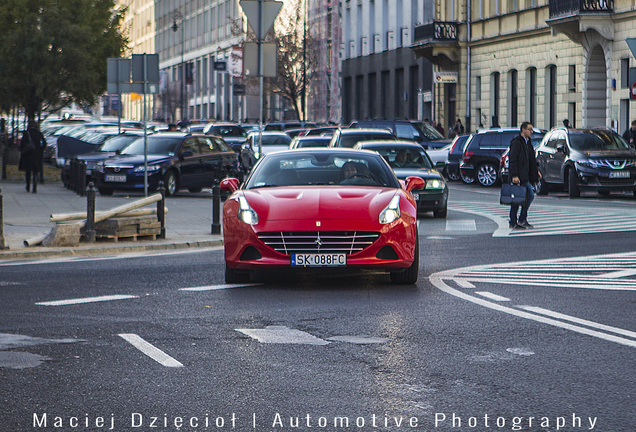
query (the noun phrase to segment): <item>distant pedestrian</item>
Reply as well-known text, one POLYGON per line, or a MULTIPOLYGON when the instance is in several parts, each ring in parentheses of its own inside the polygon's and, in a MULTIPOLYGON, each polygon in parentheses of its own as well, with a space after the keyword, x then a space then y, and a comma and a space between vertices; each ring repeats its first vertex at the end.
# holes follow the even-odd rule
POLYGON ((460 119, 458 118, 456 122, 457 128, 457 135, 462 135, 465 133, 465 129, 460 119))
POLYGON ((564 127, 569 128, 573 127, 571 126, 569 121, 568 119, 564 119, 563 122, 564 127))
POLYGON ((521 211, 517 219, 517 214, 519 210, 519 205, 511 205, 509 227, 513 229, 519 229, 534 228, 528 222, 527 217, 528 209, 534 198, 534 194, 532 185, 541 179, 541 174, 538 169, 538 165, 535 156, 535 151, 530 139, 533 132, 533 125, 528 122, 523 122, 520 129, 520 134, 513 138, 510 144, 509 159, 509 174, 512 184, 519 184, 526 188, 527 199, 526 204, 521 206, 521 211))
POLYGON ((175 131, 176 133, 177 129, 177 125, 173 123, 169 123, 171 124, 168 124, 168 131, 175 131))
POLYGON ((631 124, 631 128, 627 129, 623 135, 623 137, 631 147, 635 147, 636 145, 636 120, 633 120, 631 124))
POLYGON ((43 153, 47 144, 45 139, 38 129, 37 121, 31 120, 29 123, 28 128, 23 134, 20 144, 20 152, 19 171, 26 171, 26 188, 27 192, 31 192, 31 179, 33 182, 33 193, 37 193, 37 184, 40 171, 43 165, 43 153))

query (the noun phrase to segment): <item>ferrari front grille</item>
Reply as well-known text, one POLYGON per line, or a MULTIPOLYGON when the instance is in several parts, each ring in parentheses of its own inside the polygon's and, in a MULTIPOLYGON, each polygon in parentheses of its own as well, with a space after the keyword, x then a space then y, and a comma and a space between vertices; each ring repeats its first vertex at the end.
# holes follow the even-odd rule
POLYGON ((289 255, 293 253, 345 253, 348 255, 356 253, 361 251, 376 241, 380 234, 377 232, 343 231, 326 232, 320 231, 315 231, 311 232, 277 232, 259 233, 259 239, 278 252, 289 255))

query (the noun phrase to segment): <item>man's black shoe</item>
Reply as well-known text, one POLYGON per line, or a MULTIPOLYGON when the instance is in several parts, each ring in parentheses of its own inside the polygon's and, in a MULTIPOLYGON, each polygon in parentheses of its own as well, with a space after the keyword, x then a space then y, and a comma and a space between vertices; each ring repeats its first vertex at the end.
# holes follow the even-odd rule
POLYGON ((526 229, 526 226, 518 224, 516 225, 515 225, 513 229, 526 229))
POLYGON ((534 228, 534 226, 530 224, 526 221, 522 222, 524 223, 518 224, 521 226, 525 228, 530 229, 534 228))

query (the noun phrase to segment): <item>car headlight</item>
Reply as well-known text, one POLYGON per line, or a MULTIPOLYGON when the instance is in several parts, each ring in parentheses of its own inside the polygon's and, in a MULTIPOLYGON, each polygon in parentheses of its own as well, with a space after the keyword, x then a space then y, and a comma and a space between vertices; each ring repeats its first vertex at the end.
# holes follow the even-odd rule
MULTIPOLYGON (((150 173, 158 171, 161 169, 161 166, 157 165, 149 165, 147 168, 147 172, 150 173)), ((144 172, 144 165, 139 165, 141 166, 138 166, 132 171, 137 172, 144 172)))
POLYGON ((384 224, 391 223, 400 218, 401 214, 400 209, 400 195, 396 194, 391 200, 387 207, 380 213, 379 218, 379 223, 384 224))
POLYGON ((578 161, 577 164, 582 166, 585 167, 591 168, 595 168, 599 167, 599 165, 596 161, 592 160, 584 160, 582 161, 578 161))
POLYGON ((443 182, 439 179, 428 179, 427 181, 426 179, 426 184, 425 188, 428 189, 441 189, 445 188, 443 182))
POLYGON ((259 218, 257 213, 252 209, 247 200, 244 196, 239 196, 238 199, 239 205, 238 218, 245 223, 250 225, 254 225, 258 224, 259 218))

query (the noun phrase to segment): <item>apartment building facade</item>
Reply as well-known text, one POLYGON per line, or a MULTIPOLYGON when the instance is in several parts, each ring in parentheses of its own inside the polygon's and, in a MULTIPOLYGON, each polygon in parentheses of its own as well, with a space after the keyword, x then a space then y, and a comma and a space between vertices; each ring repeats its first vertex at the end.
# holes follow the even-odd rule
MULTIPOLYGON (((417 28, 413 48, 416 53, 430 59, 436 70, 458 73, 456 96, 458 113, 463 116, 471 129, 496 126, 517 126, 524 121, 530 121, 536 126, 547 129, 559 125, 567 118, 573 127, 610 127, 622 133, 636 116, 636 105, 630 101, 629 87, 636 78, 633 67, 636 63, 626 40, 636 37, 636 4, 626 0, 470 0, 462 4, 453 4, 456 20, 448 20, 448 10, 435 10, 435 20, 417 28)), ((441 88, 439 103, 443 104, 445 95, 441 88)))
POLYGON ((339 56, 342 62, 342 120, 345 124, 357 119, 372 118, 401 118, 420 119, 433 116, 433 101, 425 95, 431 95, 433 78, 431 61, 412 49, 414 31, 416 27, 434 19, 435 3, 430 0, 341 0, 338 5, 342 28, 341 38, 339 46, 339 56))

